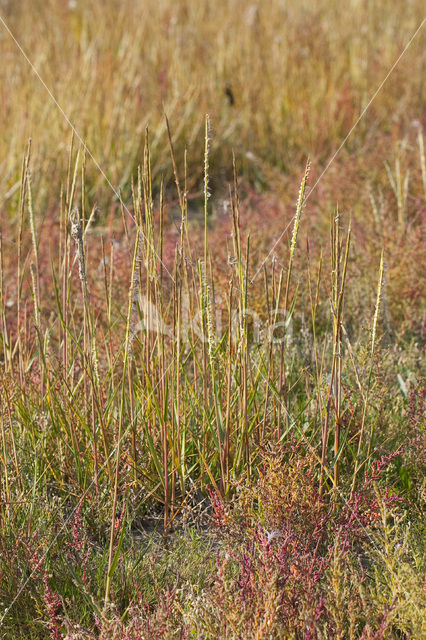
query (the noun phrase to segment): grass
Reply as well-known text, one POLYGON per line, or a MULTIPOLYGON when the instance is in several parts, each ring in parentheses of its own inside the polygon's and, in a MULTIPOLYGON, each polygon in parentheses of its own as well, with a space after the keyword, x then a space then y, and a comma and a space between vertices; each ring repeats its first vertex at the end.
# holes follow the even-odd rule
POLYGON ((233 2, 207 3, 113 3, 104 4, 6 3, 2 16, 75 126, 74 135, 4 28, 0 46, 5 60, 2 93, 0 275, 1 442, 0 447, 0 631, 4 638, 422 638, 425 632, 424 561, 424 239, 426 172, 423 132, 423 30, 419 34, 330 167, 327 163, 423 18, 421 2, 391 4, 354 2, 349 20, 334 2, 310 4, 269 2, 244 8, 233 2))

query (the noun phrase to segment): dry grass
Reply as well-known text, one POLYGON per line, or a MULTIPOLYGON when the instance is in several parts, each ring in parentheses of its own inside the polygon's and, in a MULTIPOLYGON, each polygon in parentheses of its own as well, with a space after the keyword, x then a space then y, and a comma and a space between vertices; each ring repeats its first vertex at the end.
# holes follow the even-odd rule
MULTIPOLYGON (((272 0, 242 5, 238 0, 220 0, 214 3, 160 0, 112 2, 107 9, 104 3, 3 2, 3 15, 9 27, 115 187, 126 190, 136 166, 142 162, 145 125, 150 125, 154 177, 171 174, 163 109, 173 124, 176 155, 182 159, 185 146, 189 151, 191 181, 200 176, 204 114, 209 112, 213 128, 212 165, 216 173, 229 173, 232 148, 238 154, 241 169, 252 177, 268 181, 281 171, 292 172, 309 153, 312 159, 323 163, 338 146, 424 17, 420 0, 410 3, 409 9, 397 0, 388 3, 355 1, 343 13, 337 1, 282 3, 272 0), (234 102, 231 106, 227 89, 231 90, 234 102)), ((3 27, 0 44, 2 96, 0 118, 7 123, 0 135, 1 178, 0 191, 3 197, 19 180, 22 151, 31 135, 34 145, 34 172, 43 185, 37 196, 45 203, 56 195, 66 167, 69 126, 3 27)), ((354 151, 365 146, 364 157, 373 150, 378 132, 390 132, 421 116, 424 103, 424 33, 420 33, 350 140, 354 151)), ((94 167, 89 167, 90 194, 98 199, 103 180, 94 167)))
POLYGON ((421 2, 352 2, 345 13, 337 2, 283 3, 273 0, 241 7, 241 2, 156 2, 58 3, 1 3, 1 14, 86 143, 82 146, 4 28, 0 42, 1 67, 0 198, 0 421, 0 602, 0 635, 12 638, 224 638, 327 638, 422 638, 424 603, 421 587, 424 492, 424 241, 426 178, 424 146, 424 34, 422 30, 323 178, 321 172, 423 18, 421 2))

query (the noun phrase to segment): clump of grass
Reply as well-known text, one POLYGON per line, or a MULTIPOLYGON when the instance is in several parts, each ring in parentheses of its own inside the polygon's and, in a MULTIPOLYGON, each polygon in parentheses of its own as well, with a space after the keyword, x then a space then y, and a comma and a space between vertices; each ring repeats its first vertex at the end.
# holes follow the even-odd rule
MULTIPOLYGON (((304 176, 287 258, 287 275, 275 262, 263 265, 263 282, 250 277, 252 253, 245 231, 236 169, 230 196, 230 226, 232 237, 224 287, 210 241, 206 187, 204 219, 198 243, 189 227, 186 196, 181 192, 177 163, 175 170, 181 205, 181 227, 167 265, 160 260, 174 233, 164 222, 163 199, 155 209, 148 137, 144 163, 133 191, 133 209, 107 272, 105 241, 99 247, 90 224, 72 208, 82 154, 77 154, 74 172, 69 170, 66 204, 50 275, 44 270, 36 218, 30 206, 28 254, 36 252, 39 266, 29 269, 32 279, 26 279, 28 258, 21 262, 17 306, 23 310, 31 299, 36 312, 14 320, 3 293, 2 321, 8 341, 3 343, 8 384, 2 387, 5 408, 2 434, 3 484, 7 500, 2 510, 3 546, 15 555, 7 539, 19 520, 25 528, 30 561, 39 557, 29 577, 19 568, 13 582, 17 595, 29 579, 36 606, 43 609, 52 637, 62 637, 65 620, 87 620, 107 634, 163 625, 165 638, 194 628, 221 637, 233 637, 240 622, 250 638, 270 633, 380 636, 380 629, 420 629, 416 616, 402 616, 402 592, 394 593, 395 564, 383 566, 393 595, 379 606, 374 598, 366 615, 361 604, 374 590, 355 591, 356 583, 365 584, 361 556, 353 550, 372 541, 381 554, 388 524, 380 509, 396 510, 394 495, 406 493, 417 504, 419 492, 408 492, 401 468, 401 441, 389 448, 379 426, 378 387, 386 388, 376 362, 380 348, 384 259, 380 263, 376 294, 366 328, 356 333, 345 329, 353 307, 342 305, 351 275, 349 240, 340 241, 340 218, 333 217, 330 256, 320 256, 313 293, 311 254, 308 263, 309 297, 306 305, 300 298, 300 272, 296 254, 308 168, 304 176), (177 598, 176 585, 164 585, 164 598, 154 612, 141 613, 134 589, 125 578, 134 524, 151 513, 162 516, 164 540, 168 540, 189 504, 195 506, 210 495, 211 507, 221 519, 231 560, 224 560, 206 601, 196 600, 196 621, 177 598), (74 541, 75 559, 64 542, 64 534, 79 515, 84 501, 93 512, 92 531, 81 544, 74 541), (388 463, 394 492, 376 493, 376 482, 385 462, 375 463, 377 449, 388 463), (35 499, 55 499, 51 523, 38 535, 40 514, 35 499), (70 582, 52 561, 52 549, 65 549, 63 558, 81 569, 71 569, 70 582), (311 313, 314 346, 309 344, 304 313, 311 313), (341 602, 349 597, 353 608, 342 618, 341 602), (330 281, 330 300, 325 299, 320 324, 318 310, 330 281), (114 611, 127 611, 128 621, 118 622, 114 611), (247 550, 241 558, 234 546, 237 540, 247 550), (283 451, 282 457, 265 457, 265 451, 283 451), (275 325, 283 303, 285 322, 275 325), (48 327, 48 342, 42 341, 41 326, 48 327), (239 494, 230 513, 225 503, 239 494), (53 284, 54 300, 47 296, 53 284)), ((18 235, 25 247, 26 207, 22 207, 18 235)), ((416 405, 407 398, 406 417, 415 424, 416 405)), ((414 581, 413 555, 405 568, 414 581)), ((388 390, 388 399, 401 414, 402 408, 388 390)), ((28 158, 24 164, 23 189, 29 170, 28 158)), ((204 183, 208 185, 208 158, 206 154, 204 183)))

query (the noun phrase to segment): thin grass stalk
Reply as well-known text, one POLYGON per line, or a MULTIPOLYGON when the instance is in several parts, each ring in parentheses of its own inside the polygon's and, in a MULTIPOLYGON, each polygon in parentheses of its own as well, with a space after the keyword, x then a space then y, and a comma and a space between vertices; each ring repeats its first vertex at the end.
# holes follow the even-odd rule
POLYGON ((204 165, 204 260, 205 268, 207 268, 208 237, 208 200, 210 196, 209 187, 209 156, 210 134, 210 122, 208 114, 206 114, 205 119, 204 165))
POLYGON ((340 238, 340 215, 337 210, 336 215, 332 217, 330 227, 331 231, 332 287, 331 306, 333 321, 333 350, 330 380, 326 401, 324 422, 322 426, 322 442, 320 488, 320 494, 322 494, 327 454, 329 434, 330 408, 332 399, 334 406, 334 454, 333 483, 336 488, 339 482, 339 465, 338 460, 341 454, 340 447, 342 388, 341 384, 342 370, 342 340, 343 306, 346 276, 350 243, 351 232, 349 227, 342 262, 342 244, 340 238))
MULTIPOLYGON (((71 213, 70 219, 71 221, 71 236, 75 243, 76 247, 79 276, 83 298, 83 356, 84 360, 83 365, 84 370, 91 368, 89 344, 90 346, 93 334, 91 316, 89 306, 85 256, 83 230, 81 219, 78 209, 74 208, 71 213)), ((85 375, 83 379, 85 410, 87 415, 88 407, 88 399, 87 378, 85 375)))
POLYGON ((202 354, 202 382, 203 388, 202 427, 203 436, 201 454, 206 457, 208 442, 208 411, 209 405, 208 382, 208 349, 207 328, 206 315, 207 311, 206 288, 207 284, 206 279, 205 263, 199 259, 198 265, 199 287, 199 298, 200 306, 201 328, 202 354))
POLYGON ((138 289, 138 269, 141 249, 140 242, 140 229, 138 226, 137 230, 132 265, 128 304, 123 364, 123 370, 121 384, 121 391, 119 411, 117 442, 116 450, 115 473, 111 519, 107 575, 106 580, 104 601, 106 606, 109 601, 112 573, 112 568, 114 545, 119 482, 119 473, 122 444, 125 403, 125 384, 131 353, 133 338, 132 322, 135 315, 135 293, 138 289))
MULTIPOLYGON (((342 369, 342 321, 344 292, 351 232, 350 228, 347 235, 345 251, 342 265, 342 244, 340 238, 340 215, 338 210, 332 221, 331 229, 332 251, 332 304, 333 326, 333 347, 332 370, 330 382, 330 392, 332 392, 334 405, 334 467, 333 478, 334 486, 337 487, 339 482, 339 467, 338 458, 340 454, 341 410, 342 389, 341 385, 342 369)), ((323 444, 322 465, 324 469, 324 442, 323 444)))
MULTIPOLYGON (((274 269, 273 286, 273 297, 275 300, 275 309, 273 319, 273 324, 276 324, 278 316, 282 294, 284 278, 284 270, 282 267, 277 285, 275 271, 274 269)), ((275 431, 275 437, 278 441, 281 437, 282 433, 281 426, 281 412, 284 404, 279 400, 277 404, 277 399, 274 393, 273 400, 273 415, 274 413, 273 423, 276 426, 275 431)), ((281 345, 276 345, 279 346, 280 353, 278 379, 278 388, 281 389, 282 379, 282 370, 284 365, 284 361, 282 347, 282 341, 285 340, 285 332, 281 338, 281 345)), ((273 345, 272 344, 270 353, 271 355, 270 380, 275 381, 275 366, 273 345)))
MULTIPOLYGON (((267 369, 267 381, 271 380, 270 375, 270 370, 272 362, 272 355, 273 337, 271 333, 272 311, 269 293, 269 285, 266 264, 263 265, 265 296, 267 313, 268 331, 267 342, 266 346, 268 354, 267 369)), ((263 446, 264 436, 265 438, 266 421, 268 413, 270 384, 266 384, 265 393, 263 415, 263 420, 259 426, 258 441, 258 446, 263 446)))
MULTIPOLYGON (((290 245, 289 254, 289 261, 288 265, 284 301, 284 317, 287 321, 288 306, 290 283, 299 227, 305 203, 305 196, 310 169, 310 161, 308 160, 306 164, 303 178, 300 186, 290 245)), ((282 397, 282 402, 280 403, 279 414, 282 406, 284 408, 285 420, 285 428, 288 432, 289 424, 289 419, 287 393, 287 383, 285 367, 285 344, 286 340, 284 335, 281 345, 280 368, 280 382, 279 386, 282 397)), ((278 432, 280 438, 281 434, 280 428, 281 419, 279 416, 278 432)))
MULTIPOLYGON (((369 376, 368 374, 366 389, 363 395, 363 409, 356 457, 355 462, 355 467, 352 480, 351 489, 351 495, 355 489, 357 475, 361 466, 360 462, 360 458, 364 434, 369 396, 371 388, 371 382, 373 369, 376 344, 376 337, 380 311, 380 306, 382 295, 382 290, 384 274, 384 253, 382 249, 379 269, 379 273, 376 296, 376 301, 371 333, 370 359, 369 376)), ((367 460, 370 455, 368 450, 367 460)), ((369 449, 370 449, 371 439, 370 437, 369 449)))
POLYGON ((423 133, 421 127, 419 127, 418 134, 418 141, 420 161, 422 179, 424 195, 426 201, 426 160, 425 155, 424 142, 423 133))
MULTIPOLYGON (((40 316, 40 300, 38 284, 37 277, 37 269, 33 262, 31 262, 30 267, 30 271, 32 283, 32 293, 34 309, 34 322, 36 330, 40 336, 41 327, 40 316)), ((40 368, 42 368, 41 355, 39 352, 39 362, 40 368)), ((40 346, 40 340, 39 342, 39 348, 40 346)))
POLYGON ((249 367, 248 344, 248 319, 247 315, 248 307, 249 265, 250 251, 250 235, 247 239, 246 264, 245 275, 244 279, 245 283, 244 298, 244 305, 243 354, 243 369, 242 373, 243 383, 243 393, 242 397, 243 413, 243 426, 244 452, 245 460, 247 467, 248 480, 250 481, 251 474, 250 461, 249 436, 248 427, 248 371, 249 367))
POLYGON ((21 178, 19 214, 19 221, 17 237, 17 281, 16 285, 17 295, 17 334, 14 352, 16 348, 18 352, 18 364, 20 383, 22 387, 23 383, 23 360, 21 338, 21 299, 23 275, 22 272, 22 240, 23 226, 27 180, 27 175, 30 158, 31 144, 31 139, 28 144, 27 152, 24 158, 22 167, 21 178))
POLYGON ((176 477, 179 473, 177 460, 179 445, 176 432, 177 422, 175 415, 176 392, 179 394, 180 390, 176 383, 179 379, 178 371, 180 366, 179 359, 179 350, 180 346, 176 338, 178 334, 179 316, 180 311, 179 306, 179 298, 178 257, 175 253, 173 285, 173 335, 175 338, 173 342, 173 354, 172 358, 173 370, 173 374, 172 383, 169 388, 170 402, 169 417, 170 415, 171 435, 171 496, 170 506, 171 510, 171 519, 173 519, 173 512, 176 508, 176 477))
MULTIPOLYGON (((9 427, 11 459, 13 463, 14 471, 19 492, 22 494, 23 490, 23 485, 22 472, 19 466, 15 436, 15 432, 12 415, 12 407, 10 393, 6 383, 2 379, 2 386, 5 399, 3 403, 3 408, 6 408, 7 419, 9 427)), ((7 459, 5 458, 5 464, 7 459)))
MULTIPOLYGON (((337 362, 335 382, 335 430, 334 453, 335 458, 334 473, 334 483, 336 488, 339 483, 339 461, 340 453, 341 416, 342 396, 342 364, 343 360, 342 347, 343 304, 350 242, 351 234, 351 230, 349 226, 346 241, 345 252, 343 260, 343 271, 341 275, 339 265, 338 269, 337 280, 339 288, 337 303, 335 345, 337 362)), ((340 264, 340 255, 341 249, 338 247, 338 256, 340 264)), ((339 222, 337 219, 337 229, 339 222)))
POLYGON ((0 476, 2 476, 2 492, 7 500, 3 499, 0 504, 0 522, 2 526, 8 518, 9 506, 11 499, 9 484, 9 471, 7 462, 9 457, 8 454, 8 448, 6 438, 4 411, 3 408, 0 415, 1 424, 2 446, 2 452, 3 472, 0 476))
MULTIPOLYGON (((71 248, 70 244, 71 233, 68 234, 68 222, 72 229, 73 220, 73 203, 77 180, 80 155, 80 149, 78 149, 74 165, 74 169, 71 180, 71 174, 68 175, 67 194, 67 208, 65 226, 66 230, 65 253, 64 283, 63 294, 63 305, 65 324, 67 329, 74 320, 69 314, 69 301, 71 296, 72 286, 72 277, 71 248)), ((70 357, 68 340, 65 340, 65 353, 64 362, 66 366, 66 371, 68 371, 68 365, 70 357)), ((71 376, 71 384, 73 385, 72 379, 74 375, 74 359, 71 359, 71 366, 69 372, 71 376)), ((79 249, 77 252, 77 258, 78 260, 79 249)), ((71 146, 70 154, 73 152, 71 146)), ((65 333, 68 335, 68 328, 65 333)))
POLYGON ((235 256, 235 264, 238 286, 238 327, 235 366, 239 368, 239 428, 236 445, 236 452, 234 464, 234 468, 237 469, 241 466, 242 460, 247 456, 246 447, 246 409, 247 395, 246 391, 247 381, 246 354, 247 322, 246 303, 247 299, 246 294, 246 288, 247 282, 245 278, 242 255, 241 240, 240 215, 237 174, 236 170, 235 157, 233 157, 234 187, 233 195, 231 199, 231 204, 233 227, 233 244, 235 256))
MULTIPOLYGON (((110 314, 109 301, 110 297, 108 280, 107 265, 108 258, 106 255, 103 237, 101 237, 101 244, 102 266, 103 275, 104 297, 106 313, 107 334, 105 343, 106 347, 106 353, 108 360, 108 370, 112 373, 113 368, 112 349, 112 340, 111 329, 110 314)), ((113 245, 111 242, 111 249, 113 245)))
POLYGON ((310 161, 308 160, 306 164, 304 175, 300 186, 293 227, 289 253, 289 259, 284 301, 284 312, 286 313, 288 308, 289 290, 294 257, 301 218, 305 204, 307 186, 310 170, 310 161))
POLYGON ((12 372, 12 351, 9 333, 8 334, 8 329, 6 317, 6 304, 4 294, 4 268, 3 245, 3 236, 0 229, 0 306, 1 328, 1 334, 3 337, 2 344, 3 342, 3 355, 5 370, 8 369, 11 374, 12 372))
POLYGON ((309 295, 310 299, 311 317, 311 321, 313 341, 312 348, 314 357, 315 369, 316 401, 316 405, 315 416, 320 411, 321 401, 320 381, 321 379, 319 363, 317 332, 317 313, 319 298, 319 291, 322 268, 322 250, 321 250, 317 274, 315 292, 313 296, 313 292, 311 272, 310 253, 309 243, 307 240, 307 259, 308 263, 307 268, 309 295))
POLYGON ((181 257, 177 255, 175 273, 176 309, 176 332, 175 336, 176 348, 176 357, 175 355, 176 370, 175 374, 176 386, 175 409, 173 413, 176 425, 175 429, 176 437, 176 460, 177 474, 180 480, 182 496, 185 494, 184 479, 184 473, 183 469, 184 461, 181 454, 181 446, 183 434, 181 432, 181 406, 182 396, 181 365, 182 333, 182 296, 181 261, 181 257))
POLYGON ((34 256, 35 270, 36 282, 36 287, 37 293, 39 290, 40 283, 39 278, 39 256, 37 239, 36 232, 35 218, 34 214, 32 193, 31 180, 31 172, 29 166, 27 166, 27 199, 29 215, 31 234, 32 243, 34 256))
MULTIPOLYGON (((216 331, 215 320, 216 316, 215 309, 215 296, 213 284, 211 288, 207 283, 206 288, 207 306, 206 304, 207 320, 207 331, 208 349, 209 367, 211 376, 212 390, 214 408, 217 440, 218 444, 220 475, 220 487, 222 495, 224 495, 226 482, 225 475, 225 470, 223 449, 224 444, 223 421, 220 398, 220 385, 218 381, 219 371, 219 366, 217 360, 217 349, 218 345, 216 331)), ((211 257, 209 262, 210 272, 210 281, 213 282, 211 257)))
POLYGON ((229 285, 229 306, 228 329, 228 350, 227 373, 226 404, 225 429, 225 437, 223 449, 223 456, 222 467, 224 470, 225 480, 223 488, 224 496, 227 493, 229 484, 230 453, 231 405, 232 373, 232 363, 233 359, 232 346, 232 328, 233 306, 233 282, 232 276, 229 285))
MULTIPOLYGON (((163 331, 160 331, 157 342, 157 354, 159 365, 158 375, 159 377, 159 401, 160 413, 159 418, 163 475, 163 482, 164 490, 163 499, 164 503, 163 522, 164 537, 166 542, 168 533, 169 525, 170 496, 169 485, 169 474, 168 470, 169 462, 169 448, 167 427, 167 423, 165 417, 166 375, 165 354, 165 335, 163 331)), ((164 318, 163 281, 163 256, 164 234, 164 187, 163 180, 161 180, 160 191, 159 216, 159 249, 158 253, 159 263, 159 277, 155 279, 155 299, 156 307, 159 311, 160 318, 164 318)))
POLYGON ((172 139, 169 123, 168 119, 166 114, 164 114, 166 124, 168 139, 171 158, 172 160, 173 170, 178 197, 180 209, 182 211, 184 207, 182 193, 179 179, 177 170, 175 154, 172 139))

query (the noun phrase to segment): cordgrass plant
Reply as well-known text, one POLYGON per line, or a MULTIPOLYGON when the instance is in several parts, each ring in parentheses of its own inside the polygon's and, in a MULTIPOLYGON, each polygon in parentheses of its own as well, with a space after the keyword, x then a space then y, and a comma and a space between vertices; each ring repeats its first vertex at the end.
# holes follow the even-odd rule
MULTIPOLYGON (((332 215, 329 285, 326 256, 321 256, 313 295, 309 261, 309 304, 299 302, 299 284, 292 285, 309 164, 304 172, 287 253, 287 272, 273 260, 257 282, 250 279, 251 241, 243 235, 236 165, 230 195, 232 240, 224 286, 215 278, 216 268, 209 240, 208 177, 209 122, 206 118, 203 241, 192 244, 185 187, 182 191, 175 160, 176 183, 181 205, 180 228, 166 263, 164 249, 175 232, 165 221, 163 197, 154 203, 148 133, 143 165, 132 188, 133 206, 108 267, 105 240, 97 241, 94 208, 88 218, 74 203, 79 174, 82 203, 84 199, 84 153, 78 151, 69 161, 68 181, 61 203, 60 242, 51 247, 50 276, 42 259, 32 203, 29 152, 24 159, 18 239, 27 252, 19 257, 16 316, 3 301, 2 313, 4 366, 2 446, 4 501, 2 508, 3 545, 19 559, 20 549, 11 550, 7 541, 18 521, 29 569, 17 561, 14 587, 18 598, 34 598, 47 617, 51 637, 63 637, 63 628, 79 615, 77 602, 82 596, 90 610, 82 616, 109 630, 118 607, 136 602, 135 593, 127 584, 126 558, 136 524, 154 516, 166 542, 188 508, 208 499, 214 514, 221 502, 246 504, 239 491, 260 481, 259 515, 272 499, 271 518, 249 529, 262 557, 245 559, 242 580, 255 580, 257 594, 240 592, 249 609, 240 612, 236 603, 212 594, 188 625, 172 589, 165 612, 176 606, 180 628, 203 628, 208 637, 236 637, 242 627, 250 637, 264 637, 266 633, 310 634, 314 637, 343 637, 349 627, 366 637, 382 637, 369 629, 396 626, 409 585, 392 594, 362 625, 361 609, 341 618, 338 602, 331 605, 326 622, 320 624, 327 596, 317 591, 316 580, 330 579, 342 597, 348 598, 356 572, 340 574, 347 549, 371 543, 378 554, 383 543, 364 510, 379 509, 383 498, 391 510, 405 486, 394 468, 392 490, 367 499, 362 493, 369 469, 375 470, 375 449, 387 441, 375 428, 371 400, 373 396, 384 266, 380 259, 376 304, 371 307, 371 329, 350 338, 343 315, 344 292, 350 268, 350 230, 344 243, 340 238, 341 215, 332 215), (84 507, 91 510, 91 529, 85 542, 74 546, 89 553, 79 560, 79 572, 70 560, 70 596, 63 574, 58 583, 56 554, 67 559, 66 534, 84 507), (293 536, 282 531, 281 512, 286 509, 286 519, 306 538, 313 517, 312 549, 300 558, 308 582, 300 581, 293 536), (281 570, 273 567, 287 553, 293 587, 281 595, 281 570), (296 314, 311 311, 313 346, 306 346, 306 325, 301 324, 295 338, 296 314), (292 441, 290 460, 285 452, 265 478, 261 465, 292 441), (329 291, 330 314, 317 321, 322 287, 329 291), (230 618, 217 608, 219 602, 241 618, 229 619, 223 629, 210 615, 230 618), (50 503, 50 521, 40 530, 41 506, 50 503), (277 557, 269 549, 274 538, 287 540, 277 557), (324 535, 328 541, 324 555, 316 556, 324 535), (348 528, 363 540, 347 542, 348 528), (287 496, 284 478, 296 483, 287 496), (253 622, 259 611, 263 613, 259 629, 253 622), (331 517, 337 529, 327 531, 331 517), (66 602, 74 602, 71 618, 66 602), (359 370, 366 366, 366 383, 359 370)), ((404 624, 420 633, 421 624, 414 614, 404 624)), ((3 616, 2 624, 13 625, 13 597, 10 611, 3 616)), ((391 535, 386 516, 382 516, 383 535, 391 535)), ((409 580, 415 575, 413 561, 407 561, 409 580)), ((358 562, 368 553, 357 548, 358 562)), ((236 531, 235 540, 245 539, 245 533, 236 531)), ((133 629, 134 622, 125 623, 121 629, 133 629)), ((392 580, 396 568, 385 568, 392 580)), ((401 457, 400 448, 389 459, 401 457)))
POLYGON ((426 176, 422 114, 424 57, 416 39, 336 160, 326 163, 424 16, 421 3, 403 4, 353 1, 348 16, 336 2, 299 3, 271 0, 241 8, 241 3, 158 2, 56 3, 2 3, 2 85, 11 87, 0 100, 0 113, 10 119, 0 135, 0 492, 0 636, 13 639, 274 638, 423 638, 425 634, 424 549, 424 334, 424 240, 426 176), (12 31, 76 129, 69 126, 6 30, 12 31))

